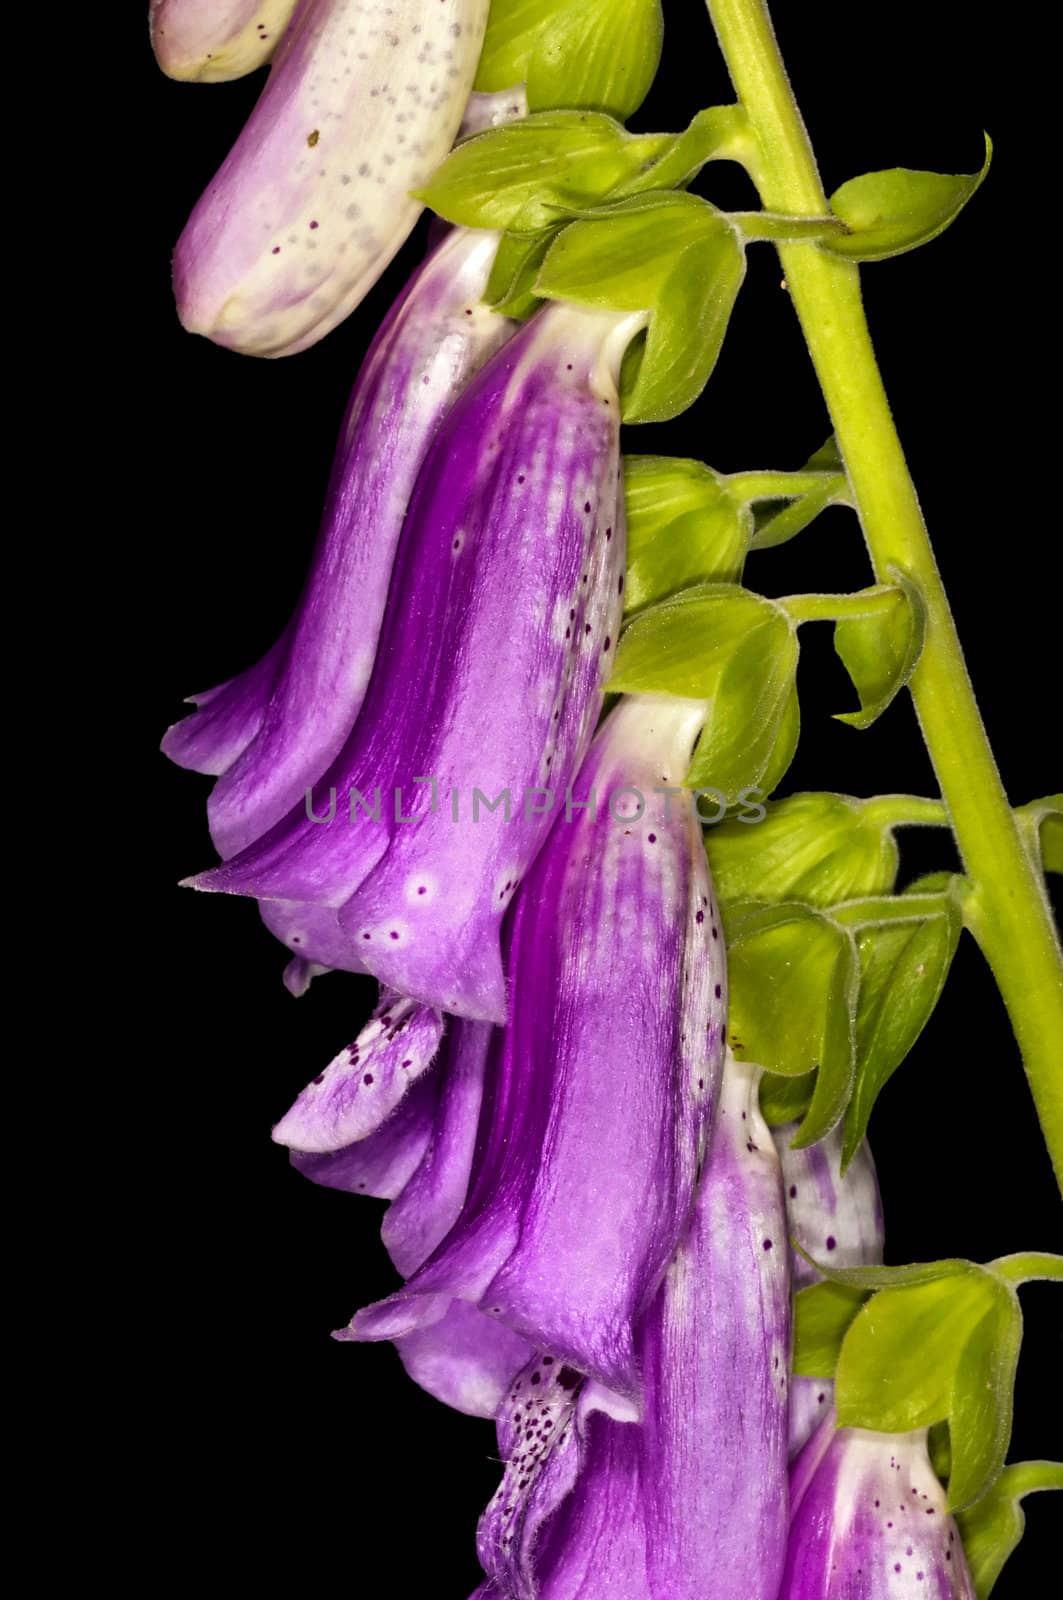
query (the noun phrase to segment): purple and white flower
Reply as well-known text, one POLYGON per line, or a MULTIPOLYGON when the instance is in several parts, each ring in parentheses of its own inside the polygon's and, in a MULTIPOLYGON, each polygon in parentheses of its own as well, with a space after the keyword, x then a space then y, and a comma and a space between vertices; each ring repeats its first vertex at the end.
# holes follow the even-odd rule
POLYGON ((836 1430, 831 1412, 794 1464, 792 1479, 792 1513, 787 1562, 778 1600, 976 1600, 956 1522, 948 1512, 945 1494, 928 1459, 925 1429, 903 1434, 885 1434, 850 1428, 836 1430))
POLYGON ((406 239, 422 207, 413 196, 450 149, 461 122, 479 57, 487 13, 486 0, 302 0, 274 58, 265 88, 235 145, 193 211, 175 249, 174 283, 179 315, 186 328, 241 352, 273 357, 294 353, 320 340, 355 308, 406 239))
POLYGON ((358 717, 370 678, 401 530, 418 471, 442 420, 472 376, 516 327, 481 303, 498 238, 494 234, 460 229, 452 231, 418 270, 380 328, 359 373, 342 428, 317 546, 301 599, 282 637, 264 658, 235 679, 195 699, 198 710, 169 729, 162 748, 177 764, 219 776, 207 806, 212 838, 223 859, 250 845, 295 807, 338 754, 358 717))
POLYGON ((483 1105, 469 1192, 456 1225, 400 1292, 354 1317, 347 1338, 398 1338, 437 1322, 455 1302, 468 1302, 552 1356, 629 1398, 641 1390, 633 1330, 649 1307, 688 1222, 718 1089, 725 1039, 724 957, 693 797, 680 787, 705 710, 701 702, 642 697, 622 702, 607 720, 579 774, 567 816, 560 818, 522 889, 505 934, 512 1016, 489 1045, 483 1105))
POLYGON ((256 896, 270 926, 300 958, 330 967, 372 972, 387 987, 441 1010, 500 1023, 507 1013, 499 934, 504 916, 561 806, 594 729, 619 627, 625 549, 616 385, 621 355, 644 319, 554 305, 542 312, 496 354, 447 414, 424 461, 403 530, 369 687, 353 731, 308 804, 298 806, 256 843, 193 882, 196 887, 256 896))

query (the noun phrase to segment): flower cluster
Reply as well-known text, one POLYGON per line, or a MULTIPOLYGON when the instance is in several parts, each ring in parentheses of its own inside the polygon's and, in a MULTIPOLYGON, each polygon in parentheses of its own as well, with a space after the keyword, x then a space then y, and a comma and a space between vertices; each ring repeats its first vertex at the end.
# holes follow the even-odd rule
MULTIPOLYGON (((634 692, 606 703, 624 611, 626 528, 620 441, 621 363, 650 313, 555 299, 521 325, 484 304, 502 235, 459 226, 442 235, 385 318, 359 372, 343 424, 310 573, 289 624, 261 662, 206 694, 163 741, 174 762, 215 777, 207 814, 220 863, 190 880, 197 889, 251 896, 290 957, 285 981, 296 994, 329 968, 373 975, 381 991, 372 1019, 299 1094, 273 1135, 312 1182, 389 1200, 381 1234, 402 1283, 335 1335, 344 1342, 392 1340, 410 1377, 449 1407, 496 1420, 503 1478, 478 1527, 483 1600, 845 1600, 973 1594, 960 1542, 920 1432, 890 1435, 836 1426, 829 1380, 793 1376, 793 1293, 820 1277, 808 1258, 847 1267, 881 1262, 883 1219, 867 1144, 844 1167, 841 1129, 805 1150, 794 1148, 795 1125, 770 1129, 761 1110, 761 1070, 729 1036, 723 927, 689 774, 696 744, 720 708, 695 695, 634 692)), ((308 0, 259 6, 156 0, 151 19, 159 62, 175 77, 226 78, 273 60, 248 125, 190 219, 174 256, 177 302, 184 325, 238 351, 275 357, 303 350, 348 315, 410 232, 423 183, 457 136, 522 113, 523 91, 467 105, 486 20, 486 0, 308 0)))

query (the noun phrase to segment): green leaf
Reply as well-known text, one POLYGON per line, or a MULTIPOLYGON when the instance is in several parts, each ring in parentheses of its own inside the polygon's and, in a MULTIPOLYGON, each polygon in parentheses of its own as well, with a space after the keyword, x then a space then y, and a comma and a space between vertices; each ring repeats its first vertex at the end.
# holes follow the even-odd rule
POLYGON ((1005 1468, 987 1493, 973 1505, 958 1513, 958 1521, 969 1568, 978 1600, 988 1600, 1002 1569, 1021 1539, 1026 1522, 1020 1502, 1028 1493, 1063 1489, 1063 1462, 1032 1461, 1010 1465, 1005 1468))
POLYGON ((860 695, 861 709, 856 712, 837 714, 836 719, 862 729, 869 727, 882 713, 911 677, 922 650, 925 634, 925 606, 918 588, 904 575, 892 568, 889 577, 899 587, 894 600, 887 610, 869 616, 840 621, 835 626, 835 647, 860 695))
MULTIPOLYGON (((976 1325, 991 1311, 1001 1288, 987 1274, 970 1265, 966 1272, 881 1290, 860 1310, 844 1340, 836 1372, 836 1403, 839 1426, 863 1427, 885 1432, 905 1432, 928 1426, 949 1416, 960 1354, 976 1325)), ((954 1458, 958 1444, 952 1439, 954 1458)))
POLYGON ((714 828, 706 841, 716 891, 721 901, 748 898, 770 901, 796 899, 821 908, 859 896, 878 895, 892 887, 898 864, 898 851, 892 833, 875 822, 862 801, 830 793, 801 793, 770 804, 765 819, 754 823, 729 818, 714 828))
POLYGON ((808 1115, 794 1143, 796 1148, 823 1136, 841 1117, 851 1082, 853 1056, 852 1013, 855 997, 856 958, 851 939, 821 914, 794 902, 775 906, 744 907, 728 920, 730 1042, 736 1058, 754 1061, 774 1073, 797 1077, 818 1068, 808 1115))
POLYGON ((825 1281, 799 1290, 794 1299, 794 1343, 793 1370, 796 1375, 833 1379, 843 1339, 866 1296, 864 1292, 825 1281))
POLYGON ((694 754, 692 766, 684 782, 687 787, 717 790, 731 806, 741 799, 743 791, 776 783, 793 757, 797 731, 792 722, 798 649, 795 631, 778 611, 767 607, 730 652, 713 693, 711 709, 694 754))
POLYGON ((727 662, 748 633, 779 622, 790 632, 790 624, 770 601, 732 584, 702 584, 685 591, 639 614, 624 631, 618 646, 613 674, 608 687, 611 692, 666 693, 689 698, 708 699, 714 695, 727 662))
POLYGON ((725 481, 701 462, 667 457, 629 456, 624 459, 624 482, 627 517, 627 572, 625 588, 625 614, 632 615, 682 589, 704 581, 730 583, 740 578, 752 520, 748 510, 728 492, 725 481))
POLYGON ((546 256, 535 288, 540 295, 603 309, 649 312, 649 321, 640 358, 626 367, 623 402, 625 422, 667 421, 690 405, 704 387, 714 367, 745 270, 744 251, 725 217, 706 202, 684 193, 656 193, 617 203, 608 214, 572 223, 561 231, 546 256))
POLYGON ((985 135, 985 161, 979 173, 968 175, 947 175, 899 168, 866 174, 846 182, 830 197, 831 210, 848 225, 850 235, 826 239, 821 247, 851 259, 866 261, 888 258, 918 247, 941 234, 955 219, 980 186, 988 172, 992 155, 992 143, 985 135))
POLYGON ((971 1504, 985 1492, 1002 1469, 1011 1433, 1014 1383, 1022 1334, 1022 1316, 1016 1294, 999 1286, 991 1306, 971 1331, 962 1348, 953 1377, 949 1414, 951 1468, 948 1489, 949 1507, 955 1511, 971 1504))
POLYGON ((653 80, 660 57, 663 33, 660 0, 492 0, 475 88, 493 93, 526 82, 528 103, 532 110, 588 105, 625 119, 641 104, 653 80))
MULTIPOLYGON (((870 1116, 879 1093, 915 1043, 931 1015, 944 986, 961 931, 961 920, 951 896, 944 894, 929 902, 938 906, 936 913, 912 922, 884 920, 855 930, 861 972, 860 991, 856 1020, 856 1073, 852 1096, 847 1109, 842 1155, 843 1173, 865 1137, 870 1116)), ((903 910, 904 895, 891 902, 896 909, 903 910)))
POLYGON ((794 1077, 765 1071, 760 1082, 759 1102, 762 1115, 770 1127, 778 1127, 804 1118, 810 1104, 814 1087, 815 1073, 810 1073, 794 1077))

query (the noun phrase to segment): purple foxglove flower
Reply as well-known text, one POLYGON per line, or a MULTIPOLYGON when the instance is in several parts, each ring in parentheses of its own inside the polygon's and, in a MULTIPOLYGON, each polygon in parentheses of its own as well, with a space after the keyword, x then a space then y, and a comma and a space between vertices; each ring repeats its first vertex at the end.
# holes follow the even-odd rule
POLYGON ((693 701, 641 697, 622 702, 606 722, 580 772, 566 816, 561 816, 522 889, 507 929, 507 969, 512 987, 512 1016, 506 1028, 491 1037, 483 1108, 469 1193, 456 1226, 402 1291, 353 1318, 348 1338, 397 1338, 437 1322, 454 1300, 474 1304, 536 1346, 628 1397, 639 1391, 632 1325, 648 1306, 691 1214, 697 1166, 711 1121, 722 1060, 726 1009, 723 953, 698 821, 690 793, 679 789, 705 709, 693 701))
POLYGON ((794 1501, 785 1572, 777 1600, 976 1600, 955 1520, 948 1514, 945 1494, 929 1462, 925 1430, 904 1434, 883 1434, 857 1429, 834 1430, 833 1416, 828 1417, 794 1465, 794 1501))
POLYGON ((455 404, 436 435, 419 476, 397 556, 372 678, 352 735, 317 787, 315 821, 302 803, 257 843, 195 881, 195 887, 257 896, 270 926, 303 960, 374 974, 382 984, 430 1005, 475 1019, 502 1021, 507 1013, 499 934, 508 904, 543 842, 590 740, 618 629, 624 566, 623 500, 619 473, 617 376, 622 352, 643 319, 557 306, 548 307, 498 352, 455 404))
POLYGON ((416 476, 437 427, 467 381, 516 327, 481 304, 498 236, 460 229, 452 231, 416 274, 389 313, 362 366, 345 416, 313 565, 296 612, 280 640, 262 660, 239 677, 198 698, 199 710, 168 730, 162 749, 180 765, 220 775, 207 805, 211 834, 223 858, 252 843, 297 805, 340 750, 359 713, 370 677, 399 536, 416 476))
MULTIPOLYGON (((840 1173, 843 1132, 841 1125, 808 1149, 789 1148, 799 1126, 794 1122, 774 1130, 786 1191, 789 1234, 814 1258, 841 1267, 880 1264, 883 1258, 884 1229, 882 1209, 874 1163, 866 1139, 858 1148, 844 1176, 840 1173)), ((827 1380, 793 1376, 790 1395, 790 1456, 798 1454, 833 1403, 833 1383, 827 1380)), ((792 1267, 795 1292, 821 1279, 805 1257, 793 1252, 792 1267)))
POLYGON ((298 0, 151 0, 149 23, 153 49, 161 69, 171 78, 207 82, 225 81, 241 77, 266 62, 276 50, 298 0))
POLYGON ((481 1520, 478 1544, 482 1563, 502 1594, 527 1600, 661 1600, 774 1600, 787 1548, 787 1378, 790 1356, 790 1287, 779 1159, 758 1106, 759 1068, 737 1063, 728 1054, 712 1137, 692 1220, 637 1339, 644 1390, 638 1425, 601 1414, 602 1393, 575 1394, 580 1375, 542 1357, 513 1384, 499 1415, 499 1442, 506 1467, 502 1485, 481 1520))
MULTIPOLYGON (((373 1125, 363 1116, 365 1131, 353 1143, 329 1153, 305 1153, 307 1117, 298 1103, 273 1131, 276 1141, 293 1145, 293 1165, 315 1182, 354 1193, 375 1195, 392 1201, 382 1224, 382 1238, 400 1274, 411 1275, 433 1251, 458 1218, 467 1190, 481 1103, 485 1065, 491 1030, 489 1025, 454 1021, 431 1070, 405 1075, 406 1093, 397 1104, 388 1105, 390 1090, 374 1106, 381 1119, 373 1125)), ((514 1374, 529 1359, 530 1347, 518 1336, 471 1305, 455 1301, 440 1320, 397 1341, 398 1352, 411 1376, 429 1392, 461 1412, 493 1417, 514 1374)), ((393 1029, 402 1020, 404 1003, 391 999, 362 1035, 364 1063, 382 1024, 393 1029)), ((376 1069, 360 1078, 365 1099, 378 1084, 376 1069)), ((412 1069, 418 1065, 408 1044, 401 1045, 404 1062, 412 1069)), ((397 1035, 408 1041, 413 1026, 397 1035)))
POLYGON ((485 26, 488 0, 395 0, 387 9, 374 0, 302 0, 272 65, 265 88, 234 147, 193 211, 175 249, 174 280, 179 315, 186 328, 231 348, 265 357, 291 354, 317 342, 354 309, 407 237, 422 207, 412 196, 451 148, 471 89, 485 26))

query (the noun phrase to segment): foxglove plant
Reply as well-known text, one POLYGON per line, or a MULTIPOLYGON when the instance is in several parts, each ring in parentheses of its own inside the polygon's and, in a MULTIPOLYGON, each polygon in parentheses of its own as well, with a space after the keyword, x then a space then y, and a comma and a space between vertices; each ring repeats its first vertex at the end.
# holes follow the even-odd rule
POLYGON ((288 355, 318 341, 354 309, 406 239, 421 209, 412 195, 449 149, 461 122, 477 63, 487 11, 487 0, 398 0, 386 7, 377 0, 303 0, 274 58, 267 84, 237 142, 194 210, 176 246, 173 278, 179 314, 185 327, 230 348, 262 356, 288 355))
POLYGON ((623 582, 624 531, 619 472, 617 378, 621 356, 643 319, 556 306, 544 311, 491 360, 444 419, 420 472, 398 553, 371 680, 353 733, 319 783, 316 818, 308 797, 256 843, 192 882, 196 887, 255 896, 266 904, 266 921, 298 957, 335 968, 370 972, 384 984, 425 1004, 473 1018, 502 1022, 507 1008, 499 940, 504 913, 550 827, 555 797, 563 797, 591 737, 618 630, 623 582))
POLYGON ((173 79, 215 82, 239 78, 268 61, 278 47, 298 0, 151 0, 149 18, 152 46, 161 69, 173 79))
MULTIPOLYGON (((303 0, 251 122, 181 238, 175 276, 184 321, 225 345, 269 356, 302 350, 347 314, 408 231, 419 197, 462 228, 421 273, 426 286, 445 251, 479 261, 475 297, 527 322, 451 405, 413 396, 396 311, 381 337, 405 447, 395 481, 344 438, 356 495, 391 508, 371 570, 368 627, 350 621, 360 544, 328 531, 299 613, 271 654, 170 733, 171 753, 218 774, 211 823, 224 862, 196 885, 250 895, 295 957, 292 988, 327 966, 374 973, 384 987, 376 1016, 301 1094, 274 1133, 316 1183, 391 1200, 382 1231, 403 1287, 355 1316, 341 1341, 394 1339, 412 1377, 452 1407, 497 1418, 505 1475, 479 1527, 484 1596, 518 1600, 872 1600, 881 1594, 984 1600, 1022 1525, 1015 1496, 1063 1481, 1053 1463, 1005 1464, 1023 1282, 1063 1276, 1060 1258, 1038 1254, 881 1267, 881 1210, 865 1133, 875 1100, 930 1017, 964 926, 985 951, 1012 1017, 1052 1158, 1063 1173, 1056 1042, 1063 1027, 1063 972, 1040 871, 1059 865, 1059 797, 1011 811, 999 781, 875 362, 860 299, 857 263, 912 250, 949 226, 986 174, 869 173, 825 196, 763 0, 708 0, 739 103, 700 111, 683 135, 627 135, 620 125, 649 86, 661 44, 658 0, 494 0, 476 83, 530 114, 515 128, 475 112, 464 143, 433 173, 457 129, 484 25, 476 0, 394 8, 303 0), (665 421, 689 405, 711 373, 754 241, 776 243, 835 432, 800 473, 717 473, 697 462, 642 457, 632 472, 633 567, 626 597, 617 422, 665 421), (798 631, 827 620, 861 705, 841 720, 865 728, 907 687, 918 713, 942 797, 799 795, 765 809, 799 741, 798 631), (875 577, 858 593, 764 597, 743 586, 745 554, 793 538, 830 504, 857 510, 875 577), (899 826, 950 826, 964 866, 895 891, 899 826), (723 157, 745 166, 764 209, 730 215, 683 191, 703 162, 723 157), (709 885, 700 827, 716 807, 722 908, 709 885), (625 695, 590 746, 603 688, 625 695)), ((489 326, 470 289, 448 312, 489 326)), ((458 389, 482 357, 466 343, 458 389)))

